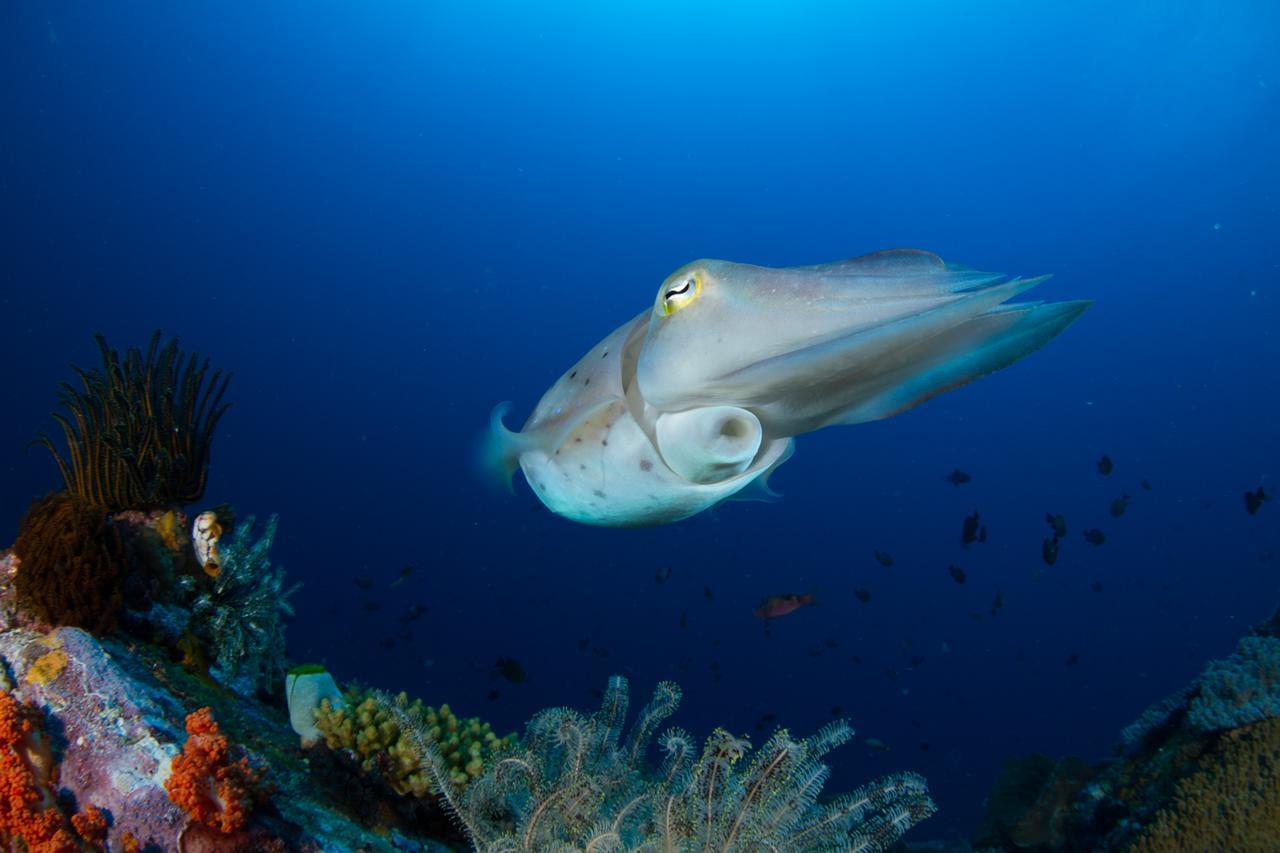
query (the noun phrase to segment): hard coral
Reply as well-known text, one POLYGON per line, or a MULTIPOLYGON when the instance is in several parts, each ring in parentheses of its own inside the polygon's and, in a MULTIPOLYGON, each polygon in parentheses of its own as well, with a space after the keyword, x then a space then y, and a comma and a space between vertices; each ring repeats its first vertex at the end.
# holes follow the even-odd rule
POLYGON ((1229 731, 1221 737, 1216 748, 1202 760, 1199 771, 1182 780, 1175 790, 1173 801, 1162 810, 1130 849, 1136 853, 1195 850, 1273 850, 1280 835, 1280 717, 1229 731))
POLYGON ((124 567, 119 554, 119 544, 105 514, 78 497, 61 491, 35 501, 22 519, 14 548, 22 563, 13 581, 19 602, 42 620, 54 625, 72 625, 100 634, 113 628, 123 600, 124 567))
POLYGON ((21 705, 8 693, 0 693, 0 840, 10 849, 24 849, 32 853, 71 853, 85 849, 100 849, 106 826, 105 819, 99 810, 91 806, 83 815, 76 815, 69 821, 59 807, 55 793, 57 769, 40 724, 40 714, 35 709, 21 705))
POLYGON ((226 834, 233 833, 243 829, 256 800, 265 794, 260 772, 249 765, 247 758, 242 757, 237 761, 231 760, 229 744, 213 717, 211 708, 204 707, 186 717, 186 729, 189 736, 182 753, 173 759, 171 773, 165 784, 170 799, 185 810, 198 823, 226 834))
POLYGON ((83 384, 82 392, 63 382, 58 397, 71 416, 53 415, 61 427, 67 446, 66 459, 45 434, 37 438, 53 455, 69 491, 99 507, 112 510, 155 508, 198 501, 205 489, 213 429, 228 407, 220 401, 231 376, 215 370, 207 387, 203 385, 209 362, 180 353, 176 337, 161 347, 159 330, 152 335, 145 357, 139 348, 129 349, 123 359, 100 335, 95 335, 102 359, 102 368, 90 371, 73 368, 83 384))

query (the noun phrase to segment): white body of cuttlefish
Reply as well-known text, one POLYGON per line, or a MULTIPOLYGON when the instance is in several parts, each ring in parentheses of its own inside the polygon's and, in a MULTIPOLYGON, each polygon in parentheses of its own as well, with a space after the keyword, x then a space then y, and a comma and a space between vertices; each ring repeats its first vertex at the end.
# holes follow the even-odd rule
POLYGON ((775 268, 704 259, 682 267, 663 282, 654 305, 604 338, 548 390, 518 434, 503 426, 504 405, 494 410, 486 446, 487 465, 508 477, 519 467, 542 502, 555 513, 579 522, 612 526, 656 525, 684 519, 750 487, 767 491, 766 477, 790 456, 794 436, 834 424, 854 424, 888 417, 1009 364, 1050 341, 1088 307, 1089 301, 1003 303, 1047 278, 1019 279, 967 269, 920 250, 897 249, 821 265, 775 268))

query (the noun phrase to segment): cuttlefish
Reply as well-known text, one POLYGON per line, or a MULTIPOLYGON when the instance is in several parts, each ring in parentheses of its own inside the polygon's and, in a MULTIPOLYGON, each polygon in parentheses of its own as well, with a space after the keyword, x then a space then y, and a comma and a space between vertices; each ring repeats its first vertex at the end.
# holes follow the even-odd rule
POLYGON ((729 497, 768 493, 767 478, 791 455, 794 437, 825 427, 887 418, 1020 359, 1055 337, 1088 307, 1089 301, 1004 303, 1048 278, 1014 278, 972 270, 921 250, 897 249, 824 264, 779 268, 703 259, 679 268, 661 284, 653 306, 607 336, 550 386, 519 433, 504 427, 505 403, 494 410, 486 446, 486 462, 508 480, 518 466, 541 501, 553 512, 579 522, 611 526, 657 525, 687 518, 729 497))

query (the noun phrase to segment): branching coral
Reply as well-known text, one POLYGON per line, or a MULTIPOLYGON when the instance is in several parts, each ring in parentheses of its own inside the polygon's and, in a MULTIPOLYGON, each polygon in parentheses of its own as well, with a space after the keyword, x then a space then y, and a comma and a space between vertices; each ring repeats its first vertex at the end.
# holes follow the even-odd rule
POLYGON ((102 357, 102 367, 88 371, 73 367, 83 386, 81 391, 63 382, 58 397, 67 414, 54 413, 68 447, 65 459, 49 436, 42 434, 35 439, 52 453, 69 492, 89 502, 112 511, 150 508, 194 502, 204 494, 213 430, 229 406, 221 402, 231 375, 215 370, 205 386, 208 362, 179 352, 177 337, 160 347, 161 332, 155 331, 145 354, 133 347, 123 356, 108 346, 102 334, 94 335, 102 357))
POLYGON ((8 692, 0 692, 0 840, 9 850, 26 850, 30 853, 72 853, 86 849, 100 850, 106 824, 102 813, 93 806, 69 819, 61 810, 56 798, 57 767, 41 726, 39 711, 20 704, 8 692))
POLYGON ((360 761, 363 770, 380 775, 397 793, 422 797, 436 793, 435 783, 426 768, 427 758, 422 745, 427 744, 437 751, 450 786, 460 789, 482 775, 495 757, 505 752, 515 741, 514 733, 500 739, 488 724, 476 718, 458 718, 446 704, 437 709, 422 704, 421 699, 409 702, 405 692, 393 697, 379 691, 349 690, 344 697, 345 707, 335 710, 327 699, 322 701, 316 712, 316 724, 329 748, 351 750, 360 761))
POLYGON ((299 585, 284 589, 284 570, 271 568, 269 553, 277 528, 277 516, 272 514, 261 537, 255 542, 250 541, 255 518, 250 516, 238 524, 230 541, 223 540, 220 546, 221 569, 208 590, 199 594, 193 605, 193 629, 212 651, 215 662, 214 675, 244 695, 278 693, 284 678, 284 628, 282 617, 294 614, 288 599, 299 585))
POLYGON ((78 497, 60 491, 35 501, 22 519, 14 549, 21 561, 14 580, 15 590, 21 603, 42 620, 54 625, 73 625, 95 632, 105 632, 113 627, 123 600, 124 574, 119 546, 105 514, 78 497))
MULTIPOLYGON (((611 678, 600 711, 588 716, 566 708, 545 709, 532 719, 519 749, 495 762, 491 769, 463 793, 446 796, 447 803, 477 849, 489 851, 540 850, 810 850, 843 849, 877 851, 888 849, 907 829, 934 812, 922 778, 911 773, 887 777, 819 806, 816 799, 830 771, 819 759, 853 735, 845 723, 832 723, 808 739, 796 740, 779 729, 748 762, 751 743, 718 728, 699 752, 685 731, 670 728, 658 740, 665 757, 656 776, 643 773, 644 754, 656 728, 678 705, 681 693, 675 683, 661 682, 625 740, 622 733, 629 701, 626 679, 611 678)), ((446 770, 437 753, 427 769, 440 777, 446 770)))
POLYGON ((249 765, 247 758, 232 761, 230 746, 225 736, 221 733, 210 708, 204 707, 186 717, 187 740, 182 753, 173 759, 171 772, 164 784, 171 800, 185 810, 196 822, 225 834, 243 829, 256 801, 265 794, 260 772, 249 765))

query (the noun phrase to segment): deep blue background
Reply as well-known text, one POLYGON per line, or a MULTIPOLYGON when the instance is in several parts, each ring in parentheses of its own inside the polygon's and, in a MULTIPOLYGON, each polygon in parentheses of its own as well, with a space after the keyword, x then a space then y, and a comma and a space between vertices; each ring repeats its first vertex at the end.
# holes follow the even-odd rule
POLYGON ((303 586, 289 637, 291 657, 515 727, 546 704, 589 705, 610 672, 630 674, 638 703, 659 677, 679 680, 687 695, 675 722, 702 734, 716 724, 751 733, 764 712, 807 734, 837 706, 890 753, 853 745, 836 753, 833 791, 895 769, 926 773, 943 811, 916 834, 969 832, 1003 755, 1032 751, 1105 757, 1123 724, 1195 673, 1277 603, 1277 504, 1247 516, 1242 491, 1275 484, 1280 250, 1280 18, 1273 3, 885 4, 644 4, 562 8, 516 4, 48 4, 23 0, 0 12, 0 478, 0 540, 11 541, 27 501, 58 483, 47 453, 22 448, 48 419, 69 364, 95 365, 94 330, 119 347, 140 345, 157 325, 235 374, 204 501, 282 517, 275 556, 303 586), (779 505, 732 504, 679 525, 643 531, 589 530, 538 511, 523 481, 506 500, 485 492, 469 467, 470 446, 495 402, 512 398, 518 424, 552 380, 602 336, 648 304, 664 275, 697 256, 776 265, 818 262, 898 245, 920 246, 976 268, 1056 276, 1037 296, 1098 300, 1059 340, 1015 367, 886 422, 807 435, 773 484, 787 496, 779 505), (764 627, 750 614, 764 595, 819 587, 822 603, 764 627), (1072 531, 1055 568, 1038 561, 1046 510, 1065 513, 1072 531), (382 647, 411 601, 428 606, 410 641, 382 647), (959 548, 960 522, 977 508, 991 531, 987 545, 959 548), (523 685, 489 679, 497 656, 516 656, 530 673, 523 685), (1094 550, 1079 535, 1084 527, 1103 527, 1109 541, 1094 550), (959 489, 941 479, 957 464, 975 477, 959 489), (405 562, 418 570, 394 592, 386 585, 405 562), (1125 518, 1107 515, 1112 498, 1134 496, 1125 518), (351 583, 361 573, 380 580, 371 596, 351 583), (1093 464, 1105 451, 1117 465, 1108 479, 1093 464), (876 547, 895 554, 892 570, 872 560, 876 547), (946 574, 952 561, 969 572, 963 587, 946 574), (1006 607, 981 621, 999 590, 1006 607))

